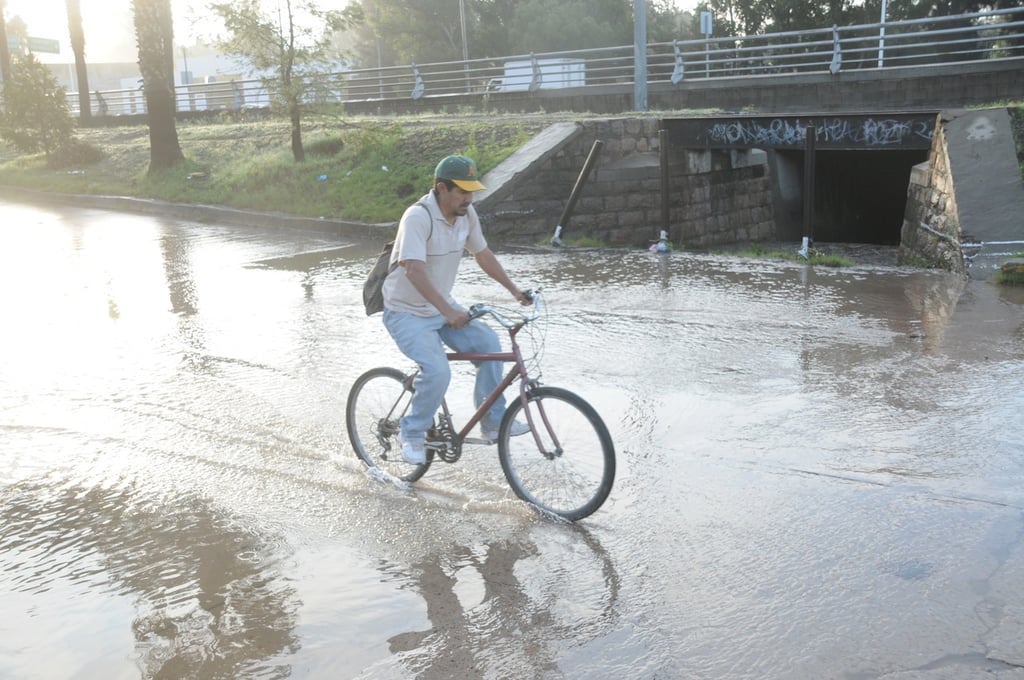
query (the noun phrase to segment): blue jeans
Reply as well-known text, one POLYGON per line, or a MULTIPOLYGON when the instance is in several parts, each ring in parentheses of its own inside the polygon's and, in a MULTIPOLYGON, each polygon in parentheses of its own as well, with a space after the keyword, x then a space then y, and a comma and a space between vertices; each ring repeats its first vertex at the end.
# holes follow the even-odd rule
MULTIPOLYGON (((473 321, 461 329, 455 329, 448 326, 441 315, 422 317, 410 313, 384 309, 383 323, 402 353, 417 364, 420 370, 413 384, 414 391, 409 410, 401 421, 402 438, 407 441, 422 441, 433 422, 450 383, 451 372, 444 345, 458 352, 499 352, 502 348, 496 332, 482 321, 473 321)), ((477 408, 499 384, 503 376, 503 363, 498 361, 475 362, 477 370, 474 392, 474 404, 477 408)), ((505 412, 505 399, 502 395, 489 410, 480 423, 483 430, 497 429, 505 412)))

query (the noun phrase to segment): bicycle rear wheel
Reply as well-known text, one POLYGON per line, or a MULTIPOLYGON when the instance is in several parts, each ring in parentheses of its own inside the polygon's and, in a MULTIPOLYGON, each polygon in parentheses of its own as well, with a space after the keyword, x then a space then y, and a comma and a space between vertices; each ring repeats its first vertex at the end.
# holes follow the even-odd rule
POLYGON ((542 444, 540 451, 532 431, 517 437, 509 437, 511 423, 517 419, 526 423, 522 398, 517 398, 509 407, 499 429, 498 442, 499 458, 507 480, 517 496, 544 511, 574 521, 589 516, 603 504, 611 490, 615 473, 615 453, 611 437, 603 421, 594 409, 578 395, 563 389, 551 387, 537 387, 529 391, 528 400, 532 422, 542 444))
POLYGON ((350 441, 356 454, 368 467, 378 469, 392 476, 413 483, 424 475, 432 460, 432 453, 428 450, 426 463, 419 465, 405 464, 401 454, 401 444, 399 440, 400 419, 407 410, 413 391, 406 387, 406 375, 398 369, 386 367, 370 369, 357 379, 350 390, 346 406, 346 424, 350 441))

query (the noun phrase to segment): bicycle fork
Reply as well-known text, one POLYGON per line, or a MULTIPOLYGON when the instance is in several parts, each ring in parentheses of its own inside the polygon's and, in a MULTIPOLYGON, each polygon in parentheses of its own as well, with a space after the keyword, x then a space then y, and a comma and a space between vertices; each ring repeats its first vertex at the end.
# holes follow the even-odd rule
MULTIPOLYGON (((538 397, 534 397, 532 389, 526 388, 521 395, 523 405, 522 409, 539 453, 549 460, 553 460, 563 455, 563 448, 543 406, 543 401, 538 397), (547 440, 550 441, 551 447, 547 447, 542 436, 543 432, 547 434, 547 440), (538 421, 542 427, 538 427, 538 421)), ((531 388, 537 386, 531 384, 531 388)))

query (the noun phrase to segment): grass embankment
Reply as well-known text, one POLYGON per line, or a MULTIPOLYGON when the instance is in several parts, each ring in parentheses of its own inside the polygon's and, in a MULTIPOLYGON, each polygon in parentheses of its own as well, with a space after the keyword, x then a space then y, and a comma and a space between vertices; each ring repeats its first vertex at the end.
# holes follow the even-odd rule
POLYGON ((852 259, 841 255, 825 253, 811 249, 806 258, 796 252, 791 252, 770 249, 760 244, 755 243, 748 248, 734 253, 743 257, 752 258, 786 260, 820 266, 837 267, 847 267, 856 264, 852 259))
MULTIPOLYGON (((1012 286, 1024 285, 1024 270, 1017 266, 1013 266, 1018 263, 1010 262, 1004 268, 996 272, 995 279, 996 283, 1012 286)), ((1024 260, 1024 250, 1013 255, 1013 259, 1018 260, 1024 260)))
POLYGON ((551 122, 551 118, 524 116, 486 119, 449 116, 376 119, 307 116, 302 127, 306 161, 296 164, 291 153, 289 124, 281 120, 178 122, 179 144, 187 159, 184 165, 156 175, 149 175, 149 133, 145 125, 79 129, 76 134, 78 140, 99 150, 102 160, 84 166, 63 161, 59 170, 48 166, 42 155, 20 155, 0 145, 0 184, 54 192, 142 197, 182 203, 217 205, 314 217, 324 217, 374 223, 397 220, 406 206, 426 191, 436 163, 447 154, 461 153, 474 157, 482 174, 493 168, 551 122))
MULTIPOLYGON (((236 121, 231 118, 177 123, 179 142, 187 160, 182 166, 155 176, 148 175, 149 137, 145 124, 79 129, 77 139, 97 151, 102 160, 87 164, 64 163, 60 170, 49 167, 42 155, 19 155, 0 143, 0 184, 55 192, 128 196, 265 211, 375 223, 397 220, 406 206, 426 191, 436 162, 450 152, 473 156, 484 174, 554 121, 583 119, 584 113, 503 115, 457 114, 427 116, 369 117, 306 116, 302 127, 306 162, 295 163, 290 148, 290 126, 283 120, 236 121)), ((753 247, 744 256, 779 259, 795 259, 825 266, 847 266, 854 263, 847 258, 817 253, 807 261, 795 254, 753 247)), ((1018 156, 1024 177, 1024 105, 1009 104, 1018 156)))

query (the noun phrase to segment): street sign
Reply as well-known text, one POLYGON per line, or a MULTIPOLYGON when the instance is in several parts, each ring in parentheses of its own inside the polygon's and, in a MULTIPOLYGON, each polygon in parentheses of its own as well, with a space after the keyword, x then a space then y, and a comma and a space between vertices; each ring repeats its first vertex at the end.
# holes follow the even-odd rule
POLYGON ((28 51, 58 54, 60 53, 59 42, 53 39, 33 37, 29 36, 27 40, 16 36, 8 36, 7 41, 8 51, 19 52, 24 49, 27 42, 28 51))
POLYGON ((700 32, 708 38, 712 33, 712 13, 709 11, 702 11, 700 14, 700 32))
POLYGON ((40 52, 58 54, 60 53, 59 42, 53 39, 42 38, 29 36, 27 40, 29 50, 33 52, 40 52))

